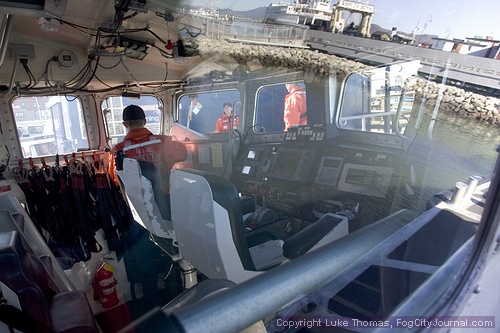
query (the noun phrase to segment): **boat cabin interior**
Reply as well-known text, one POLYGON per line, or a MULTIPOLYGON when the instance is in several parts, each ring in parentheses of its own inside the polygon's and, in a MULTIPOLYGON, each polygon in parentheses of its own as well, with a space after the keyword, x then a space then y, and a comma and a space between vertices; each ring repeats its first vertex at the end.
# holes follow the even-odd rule
MULTIPOLYGON (((311 50, 305 46, 271 41, 271 26, 255 28, 256 22, 246 22, 255 35, 234 28, 234 21, 194 14, 188 0, 0 1, 1 26, 0 57, 0 288, 2 297, 0 331, 45 332, 240 332, 248 328, 255 332, 324 332, 329 325, 344 332, 383 331, 399 317, 434 315, 450 298, 477 242, 485 227, 481 222, 496 204, 495 139, 490 125, 464 121, 451 98, 443 97, 447 82, 433 82, 420 76, 418 58, 375 67, 311 50), (122 112, 130 104, 142 108, 147 128, 154 136, 166 135, 183 146, 187 157, 174 165, 167 180, 163 177, 155 151, 146 159, 137 159, 114 147, 128 138, 122 112)), ((291 33, 281 25, 279 34, 291 33)))

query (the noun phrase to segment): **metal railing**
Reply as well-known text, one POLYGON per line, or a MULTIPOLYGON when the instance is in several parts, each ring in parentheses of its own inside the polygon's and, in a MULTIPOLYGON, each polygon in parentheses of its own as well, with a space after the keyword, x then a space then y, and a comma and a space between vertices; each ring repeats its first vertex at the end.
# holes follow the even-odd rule
POLYGON ((292 26, 267 24, 253 21, 220 19, 189 14, 185 14, 180 22, 198 29, 204 36, 215 39, 225 39, 241 41, 262 43, 279 44, 294 46, 302 46, 306 37, 308 27, 304 26, 292 26))

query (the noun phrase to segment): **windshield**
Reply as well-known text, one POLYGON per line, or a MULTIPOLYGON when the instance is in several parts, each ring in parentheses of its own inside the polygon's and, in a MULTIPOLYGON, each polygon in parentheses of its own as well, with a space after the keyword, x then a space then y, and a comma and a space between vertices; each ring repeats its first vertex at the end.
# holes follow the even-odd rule
MULTIPOLYGON (((382 329, 410 316, 406 325, 423 315, 431 315, 431 303, 442 303, 441 297, 453 283, 449 276, 460 273, 460 265, 470 252, 484 211, 485 198, 497 156, 496 148, 499 140, 496 114, 499 105, 498 92, 489 79, 477 74, 498 70, 498 43, 487 33, 494 28, 486 19, 473 27, 457 26, 445 11, 431 4, 415 9, 413 4, 350 1, 327 2, 324 19, 309 17, 307 13, 318 13, 323 2, 271 4, 265 9, 265 22, 285 24, 282 29, 302 27, 307 29, 303 43, 307 48, 295 47, 301 44, 293 37, 286 49, 273 39, 240 30, 245 20, 237 16, 206 31, 208 39, 198 38, 200 55, 217 63, 235 61, 228 77, 208 75, 214 87, 237 79, 242 101, 236 139, 243 139, 232 165, 230 179, 242 197, 249 196, 260 209, 244 221, 250 249, 256 250, 270 239, 283 239, 284 261, 288 261, 294 276, 283 274, 278 267, 263 275, 268 291, 278 287, 264 276, 280 277, 283 283, 299 287, 265 323, 268 332, 323 332, 328 325, 354 332, 361 328, 382 329), (332 232, 331 255, 339 259, 317 261, 312 253, 308 264, 294 266, 292 243, 306 226, 314 226, 333 215, 343 221, 332 232), (320 268, 321 264, 332 266, 323 272, 332 276, 319 279, 315 286, 299 288, 301 279, 307 279, 307 273, 299 270, 320 268), (274 221, 286 225, 286 236, 271 227, 274 221), (211 38, 220 32, 227 40, 216 42, 211 38)), ((191 159, 187 167, 205 168, 191 159)), ((271 303, 263 294, 256 297, 264 303, 271 303)), ((486 318, 485 325, 494 325, 494 317, 486 318)), ((192 12, 199 21, 208 17, 192 12)), ((260 23, 246 22, 252 29, 260 23)), ((269 264, 254 261, 260 268, 269 264)), ((457 9, 465 15, 465 5, 457 9)), ((245 5, 230 5, 241 10, 245 5)), ((283 260, 270 265, 280 266, 283 260)))

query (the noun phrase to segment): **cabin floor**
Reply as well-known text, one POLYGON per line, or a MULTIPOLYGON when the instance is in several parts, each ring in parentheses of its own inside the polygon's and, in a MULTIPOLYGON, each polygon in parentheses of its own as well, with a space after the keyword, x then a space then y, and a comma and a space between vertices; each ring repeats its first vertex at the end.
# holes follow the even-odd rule
MULTIPOLYGON (((112 333, 116 332, 132 322, 138 319, 158 305, 153 303, 148 299, 144 297, 140 297, 121 304, 97 315, 96 318, 103 333, 112 333)), ((158 298, 162 304, 167 304, 175 297, 175 293, 170 288, 166 287, 158 289, 158 298)))
POLYGON ((161 249, 150 240, 148 232, 137 224, 131 228, 126 249, 118 255, 115 251, 111 252, 107 249, 106 242, 98 232, 95 237, 104 248, 98 253, 93 253, 92 259, 85 263, 77 263, 70 269, 65 272, 76 288, 85 291, 101 330, 104 333, 112 333, 116 332, 156 307, 162 307, 179 295, 183 291, 182 286, 180 269, 177 263, 172 263, 169 256, 163 253, 161 249), (103 255, 107 263, 114 267, 114 278, 118 281, 117 290, 119 304, 110 308, 104 308, 95 297, 91 281, 101 262, 103 255))

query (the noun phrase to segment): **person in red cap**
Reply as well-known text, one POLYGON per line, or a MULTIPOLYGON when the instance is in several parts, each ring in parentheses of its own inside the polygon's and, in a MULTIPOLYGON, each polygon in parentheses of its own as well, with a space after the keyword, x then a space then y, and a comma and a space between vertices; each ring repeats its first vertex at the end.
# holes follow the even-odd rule
MULTIPOLYGON (((127 130, 124 140, 113 147, 116 152, 123 151, 126 157, 152 162, 159 170, 162 178, 162 187, 164 195, 163 202, 166 212, 161 215, 166 219, 171 220, 170 211, 169 178, 171 169, 175 163, 186 159, 187 153, 185 146, 180 142, 173 140, 171 136, 161 135, 155 135, 145 127, 146 123, 145 113, 141 107, 136 105, 130 105, 124 108, 122 117, 123 123, 127 130)), ((135 272, 135 276, 142 285, 143 297, 145 301, 146 307, 162 306, 166 303, 160 296, 160 292, 157 286, 158 280, 158 267, 154 258, 162 258, 165 262, 165 267, 169 267, 168 257, 162 257, 161 251, 149 238, 149 232, 135 223, 131 223, 127 230, 122 231, 121 238, 128 254, 125 258, 142 258, 138 260, 129 259, 126 264, 128 270, 135 272)))
POLYGON ((159 169, 162 176, 162 181, 163 191, 166 196, 169 194, 169 180, 170 172, 174 164, 185 160, 187 156, 186 147, 181 143, 174 140, 171 136, 161 135, 155 135, 145 127, 146 123, 145 113, 141 107, 136 105, 130 105, 124 108, 122 117, 123 123, 127 130, 127 133, 123 141, 117 144, 113 148, 114 151, 122 151, 128 157, 136 159, 150 161, 159 169))
POLYGON ((233 129, 238 129, 238 124, 239 120, 238 116, 235 116, 234 113, 232 104, 229 102, 225 102, 223 105, 223 115, 217 120, 216 124, 215 133, 229 132, 233 129))

